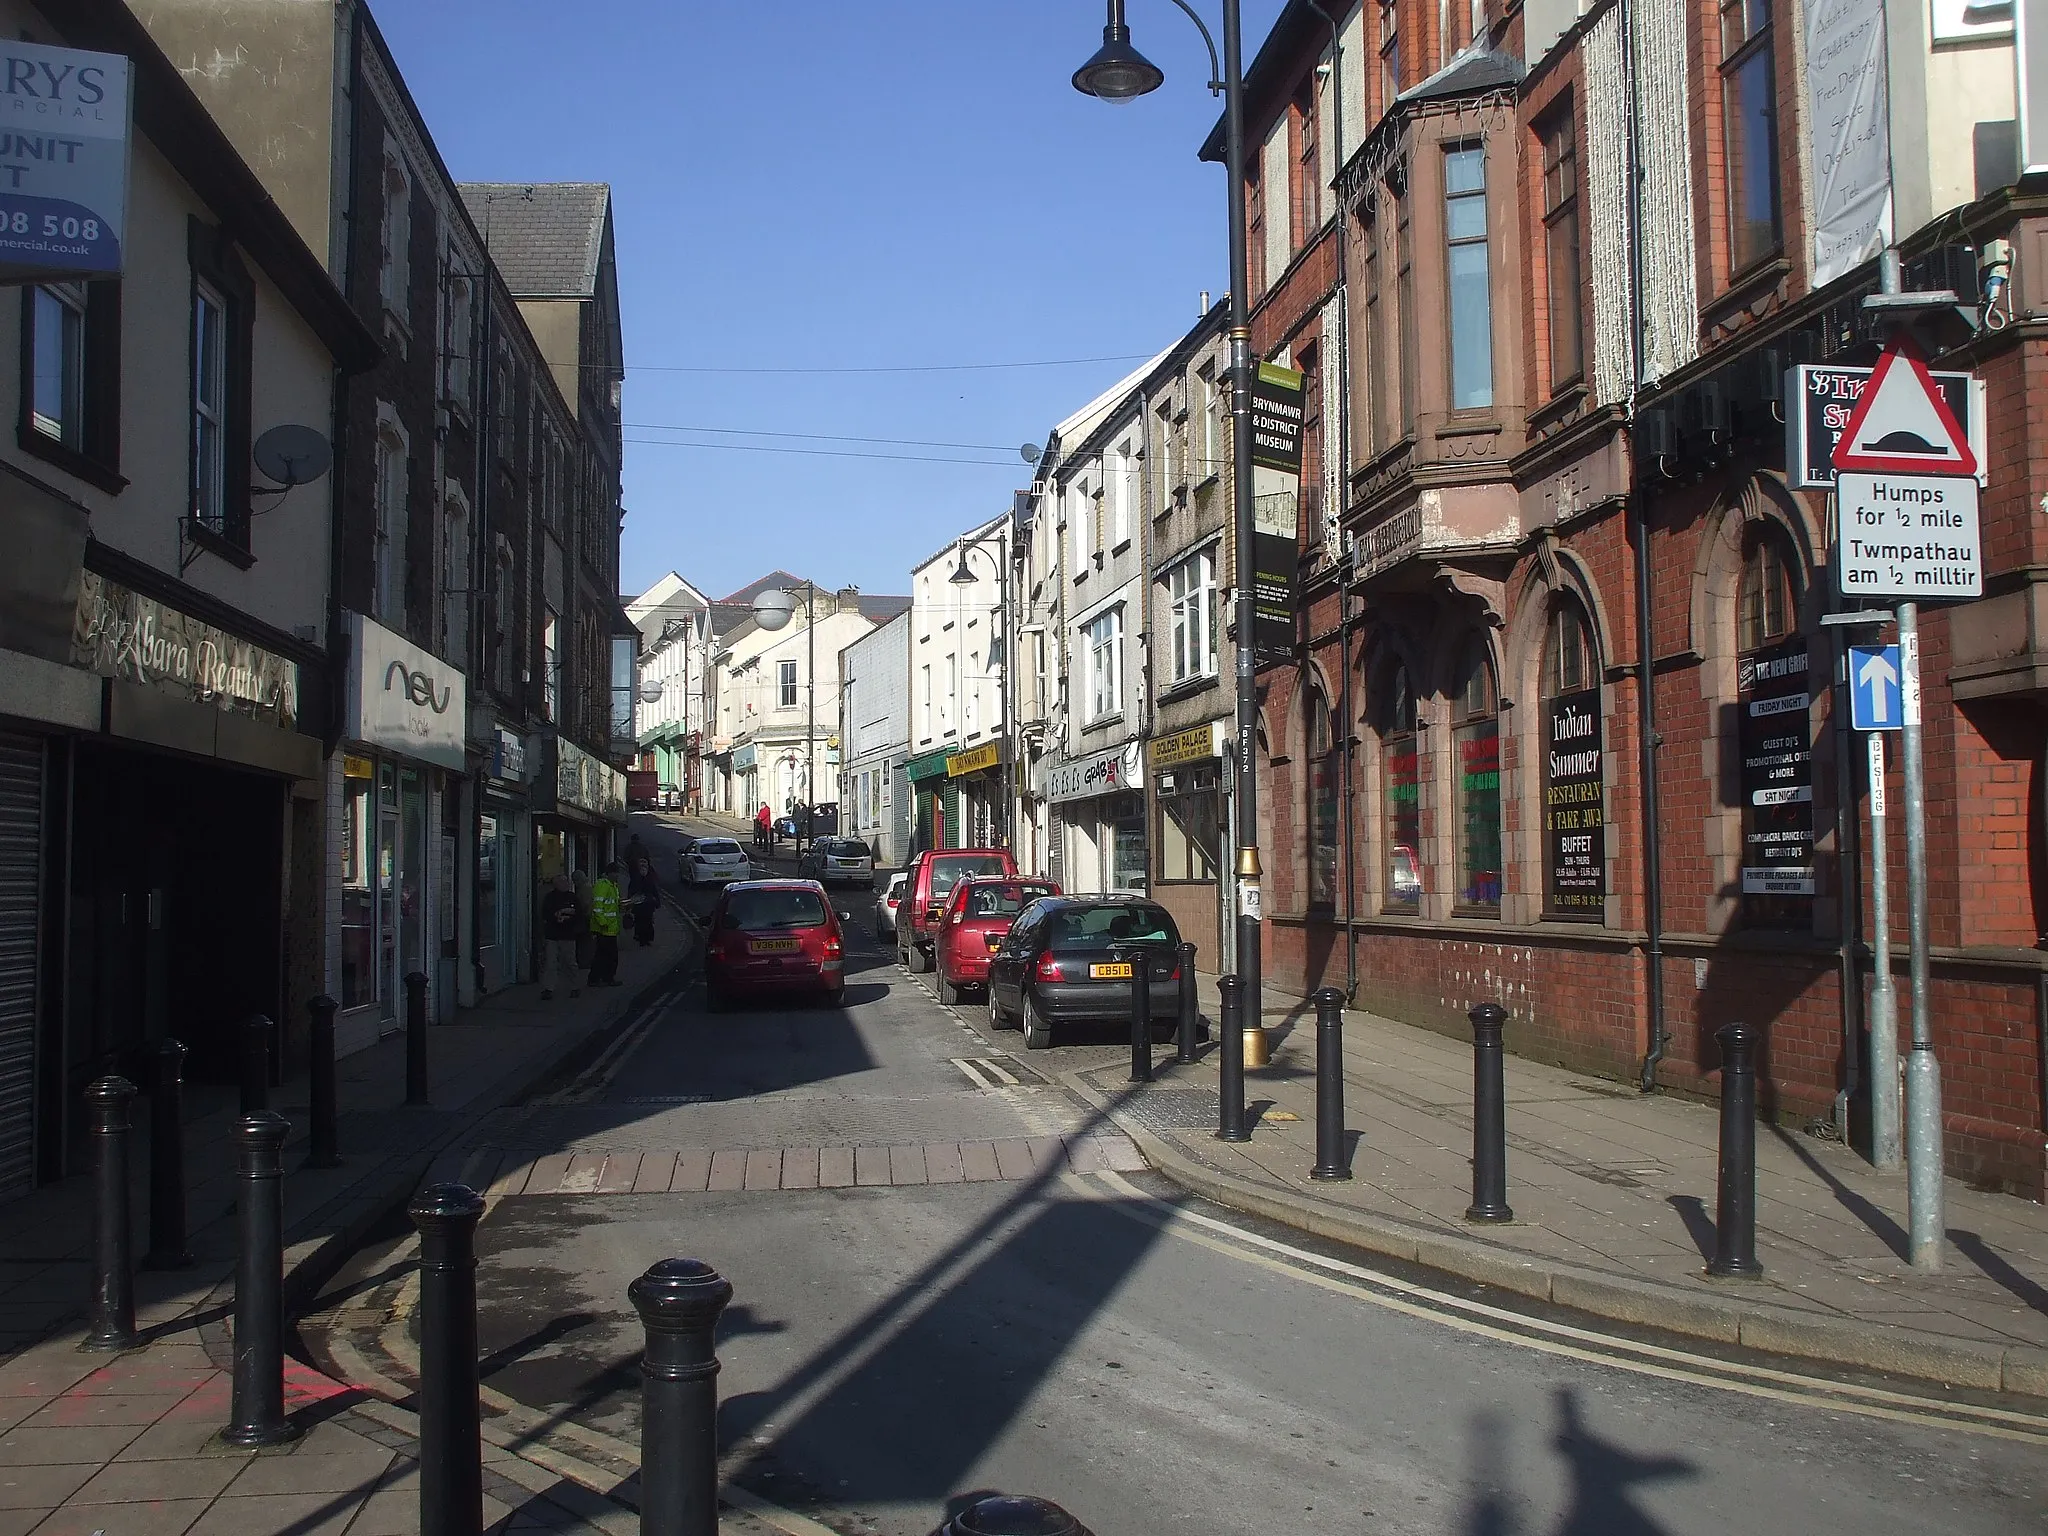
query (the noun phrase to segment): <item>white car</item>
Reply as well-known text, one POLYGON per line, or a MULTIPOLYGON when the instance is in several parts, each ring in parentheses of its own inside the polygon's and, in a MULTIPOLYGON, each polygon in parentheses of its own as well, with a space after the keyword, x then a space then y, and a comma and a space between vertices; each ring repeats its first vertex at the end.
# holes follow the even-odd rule
POLYGON ((737 841, 725 838, 706 838, 695 841, 680 857, 681 872, 684 883, 691 885, 718 884, 752 878, 752 867, 748 855, 737 841))
POLYGON ((874 912, 874 925, 877 937, 893 942, 896 935, 897 915, 906 885, 907 872, 899 872, 889 876, 884 890, 877 896, 874 912))

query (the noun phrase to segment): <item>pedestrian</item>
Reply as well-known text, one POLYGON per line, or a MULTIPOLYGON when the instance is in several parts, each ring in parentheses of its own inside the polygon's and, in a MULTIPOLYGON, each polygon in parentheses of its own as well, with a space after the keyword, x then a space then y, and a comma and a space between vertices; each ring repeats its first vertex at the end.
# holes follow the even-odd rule
POLYGON ((571 879, 563 872, 555 876, 541 904, 542 943, 541 999, 552 1000, 556 986, 566 982, 570 998, 581 996, 577 937, 587 929, 571 879))
POLYGON ((772 821, 772 813, 768 804, 763 801, 755 817, 755 845, 765 851, 771 849, 772 821))
POLYGON ((654 939, 654 921, 660 902, 659 884, 651 860, 643 856, 633 865, 628 884, 628 892, 634 907, 634 934, 640 947, 650 947, 654 939))
POLYGON ((573 887, 576 900, 577 918, 576 941, 576 962, 580 970, 588 971, 592 963, 594 952, 594 940, 590 921, 592 906, 592 882, 587 872, 580 869, 573 876, 573 887))
POLYGON ((589 923, 593 947, 588 983, 594 988, 618 986, 619 940, 621 925, 621 893, 619 878, 623 872, 619 861, 613 860, 607 865, 592 887, 589 923))
POLYGON ((633 870, 639 861, 647 857, 647 851, 636 831, 621 854, 621 860, 628 871, 633 870))

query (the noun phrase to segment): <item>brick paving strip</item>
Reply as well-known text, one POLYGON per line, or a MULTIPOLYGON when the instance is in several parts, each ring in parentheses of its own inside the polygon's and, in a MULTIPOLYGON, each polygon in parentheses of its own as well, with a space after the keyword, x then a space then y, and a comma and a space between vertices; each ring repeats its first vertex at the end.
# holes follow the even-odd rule
POLYGON ((1129 1136, 1116 1132, 985 1141, 793 1147, 607 1151, 586 1149, 533 1157, 493 1146, 462 1150, 464 1181, 489 1190, 492 1197, 794 1191, 858 1187, 895 1187, 982 1182, 1019 1182, 1047 1172, 1144 1171, 1148 1162, 1129 1136))

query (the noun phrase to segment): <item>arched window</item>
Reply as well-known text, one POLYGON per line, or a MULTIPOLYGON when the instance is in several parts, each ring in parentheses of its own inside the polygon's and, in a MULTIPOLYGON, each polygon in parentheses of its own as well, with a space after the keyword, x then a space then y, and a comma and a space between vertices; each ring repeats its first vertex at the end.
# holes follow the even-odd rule
POLYGON ((1783 530, 1764 519, 1745 530, 1736 617, 1739 745, 1742 765, 1739 787, 1743 840, 1741 881, 1745 925, 1809 930, 1816 886, 1809 661, 1806 639, 1799 631, 1799 560, 1783 530))
POLYGON ((1457 905, 1466 912, 1497 916, 1500 907, 1502 857, 1498 696, 1491 660, 1484 637, 1473 635, 1461 655, 1453 701, 1455 785, 1455 824, 1458 830, 1457 905))
POLYGON ((1375 727, 1380 740, 1383 813, 1382 829, 1384 884, 1383 909, 1395 913, 1419 913, 1423 887, 1420 848, 1420 813, 1417 704, 1406 665, 1397 662, 1386 671, 1375 704, 1375 727))
POLYGON ((1564 598, 1554 606, 1548 625, 1543 670, 1544 759, 1542 768, 1546 919, 1598 922, 1604 920, 1606 891, 1603 720, 1595 651, 1585 613, 1576 599, 1564 598))
POLYGON ((1341 768, 1340 745, 1333 730, 1330 709, 1322 690, 1312 684, 1307 690, 1306 741, 1308 795, 1309 904, 1313 906, 1334 906, 1338 863, 1338 805, 1341 768))

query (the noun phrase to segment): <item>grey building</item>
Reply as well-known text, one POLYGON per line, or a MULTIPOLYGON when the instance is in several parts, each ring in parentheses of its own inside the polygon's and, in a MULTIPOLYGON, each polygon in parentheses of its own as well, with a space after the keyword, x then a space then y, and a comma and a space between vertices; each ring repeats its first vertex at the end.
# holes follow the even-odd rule
POLYGON ((841 769, 840 800, 842 830, 871 844, 878 868, 895 868, 908 860, 911 838, 909 789, 904 776, 910 737, 909 644, 911 617, 905 610, 839 652, 841 769))

